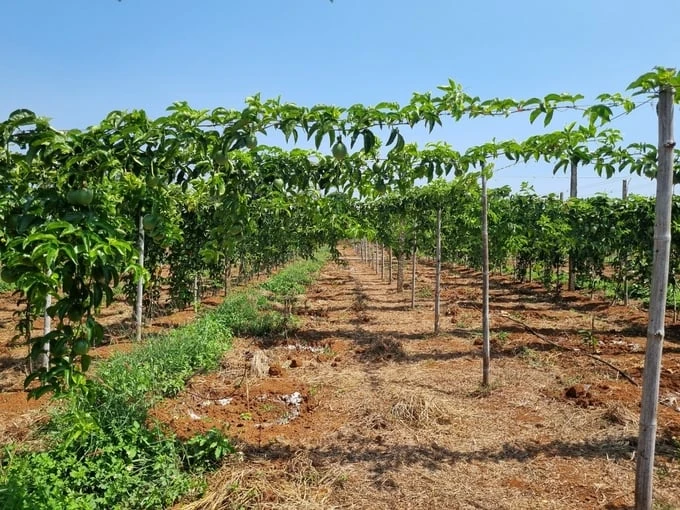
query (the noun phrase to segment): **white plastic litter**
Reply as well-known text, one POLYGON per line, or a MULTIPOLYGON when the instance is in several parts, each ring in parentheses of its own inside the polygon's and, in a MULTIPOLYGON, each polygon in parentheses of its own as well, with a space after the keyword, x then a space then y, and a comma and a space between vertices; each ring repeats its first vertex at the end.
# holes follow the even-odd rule
POLYGON ((303 398, 300 392, 295 392, 289 395, 283 395, 280 397, 285 403, 289 405, 299 406, 303 403, 303 398))

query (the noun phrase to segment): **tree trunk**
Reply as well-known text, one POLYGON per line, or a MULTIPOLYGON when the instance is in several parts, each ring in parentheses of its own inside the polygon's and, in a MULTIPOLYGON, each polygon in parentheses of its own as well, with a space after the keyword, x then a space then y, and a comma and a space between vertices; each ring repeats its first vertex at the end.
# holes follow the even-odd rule
POLYGON ((486 178, 483 169, 482 176, 482 210, 481 214, 482 232, 482 278, 483 282, 482 295, 482 323, 483 345, 482 353, 483 361, 483 376, 482 385, 487 388, 490 383, 490 342, 489 309, 489 262, 488 239, 488 207, 486 178))
MULTIPOLYGON (((135 310, 136 330, 136 338, 137 342, 140 342, 142 337, 143 313, 144 278, 140 276, 137 283, 137 290, 135 310)), ((143 225, 143 214, 139 213, 138 234, 139 265, 144 268, 145 248, 145 235, 143 225)))
POLYGON ((441 208, 438 208, 437 212, 436 233, 435 262, 435 275, 434 310, 434 330, 435 334, 440 334, 440 302, 441 280, 441 208))
POLYGON ((673 187, 673 162, 675 142, 673 132, 674 88, 665 86, 660 89, 657 108, 659 123, 658 169, 656 194, 653 269, 650 296, 649 319, 643 378, 642 397, 636 467, 635 502, 637 510, 651 510, 653 499, 653 469, 655 449, 656 421, 659 393, 660 372, 665 330, 665 317, 671 236, 671 218, 673 187))

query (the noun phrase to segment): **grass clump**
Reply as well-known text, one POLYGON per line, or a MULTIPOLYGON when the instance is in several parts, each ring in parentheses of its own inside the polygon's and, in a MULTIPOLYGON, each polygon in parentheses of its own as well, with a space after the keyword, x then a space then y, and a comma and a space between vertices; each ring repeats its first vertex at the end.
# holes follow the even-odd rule
POLYGON ((312 258, 298 261, 284 268, 275 275, 268 279, 261 287, 266 290, 272 293, 274 299, 278 301, 283 301, 303 293, 306 286, 310 285, 315 279, 318 272, 330 256, 328 251, 320 251, 312 258))
POLYGON ((296 261, 282 269, 257 288, 235 293, 225 299, 218 309, 220 320, 224 326, 229 328, 237 335, 266 336, 286 332, 296 325, 296 320, 292 315, 293 307, 298 295, 302 294, 307 286, 315 280, 318 272, 330 256, 328 251, 320 251, 314 258, 296 261), (282 311, 275 309, 274 303, 280 303, 284 305, 282 311))

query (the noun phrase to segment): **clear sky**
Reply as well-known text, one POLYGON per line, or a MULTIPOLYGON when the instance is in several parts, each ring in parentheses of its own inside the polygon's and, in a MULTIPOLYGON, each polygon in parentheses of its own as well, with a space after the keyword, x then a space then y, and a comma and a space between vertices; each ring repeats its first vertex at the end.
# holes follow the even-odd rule
MULTIPOLYGON (((0 119, 21 106, 52 118, 57 128, 83 127, 99 122, 110 110, 141 108, 158 117, 172 101, 187 100, 194 108, 242 107, 244 98, 256 92, 309 106, 320 103, 348 106, 355 103, 372 104, 382 101, 407 102, 413 92, 433 91, 450 78, 462 84, 467 93, 485 98, 498 97, 528 98, 554 92, 582 93, 591 98, 602 92, 622 92, 633 79, 657 65, 680 68, 680 0, 514 0, 286 0, 4 0, 1 12, 0 119)), ((421 130, 410 133, 407 142, 448 141, 458 150, 493 139, 523 138, 542 131, 542 124, 531 126, 526 117, 508 119, 475 119, 449 124, 429 134, 421 130)), ((502 170, 493 178, 492 185, 510 184, 515 188, 526 179, 541 193, 568 191, 568 175, 553 176, 549 165, 533 165, 502 170)), ((657 142, 656 119, 651 105, 611 125, 623 131, 627 141, 657 142)), ((585 170, 581 174, 579 194, 586 195, 601 191, 620 194, 622 174, 606 181, 585 170)), ((631 191, 650 195, 655 187, 647 178, 632 178, 631 191)), ((561 129, 571 118, 556 116, 549 130, 561 129)))

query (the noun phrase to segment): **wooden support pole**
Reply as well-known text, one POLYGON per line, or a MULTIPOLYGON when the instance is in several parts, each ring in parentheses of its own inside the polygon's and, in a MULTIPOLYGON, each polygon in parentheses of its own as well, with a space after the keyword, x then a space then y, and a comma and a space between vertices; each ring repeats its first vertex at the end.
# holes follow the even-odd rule
MULTIPOLYGON (((135 309, 136 333, 136 341, 140 342, 142 337, 143 315, 143 305, 144 283, 143 278, 140 276, 137 283, 137 290, 135 309)), ((145 234, 143 226, 143 215, 140 211, 138 226, 138 234, 139 266, 144 267, 145 259, 145 234)))
POLYGON ((635 510, 651 510, 653 503, 653 474, 661 363, 665 330, 665 316, 671 240, 671 220, 673 185, 673 161, 675 144, 673 130, 674 96, 675 92, 673 87, 665 86, 660 89, 657 108, 659 127, 658 168, 657 177, 654 236, 653 268, 648 315, 649 319, 645 357, 639 431, 636 460, 635 510))
MULTIPOLYGON (((577 198, 577 185, 578 167, 578 163, 574 160, 571 161, 570 190, 570 198, 577 198)), ((568 262, 568 291, 575 291, 575 262, 572 254, 570 252, 568 262)))
POLYGON ((482 337, 483 376, 482 385, 487 388, 490 384, 490 331, 489 308, 489 262, 488 239, 488 212, 487 185, 485 173, 483 169, 481 178, 482 186, 482 211, 481 215, 482 231, 482 281, 482 337))
POLYGON ((435 260, 435 275, 434 310, 434 330, 435 334, 439 334, 440 330, 440 308, 441 286, 441 212, 441 208, 437 208, 436 235, 435 260))

